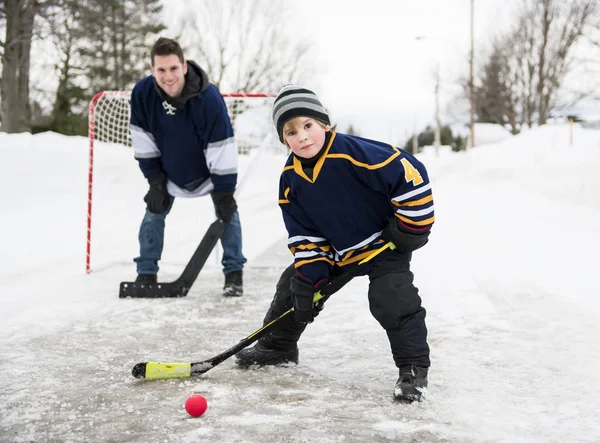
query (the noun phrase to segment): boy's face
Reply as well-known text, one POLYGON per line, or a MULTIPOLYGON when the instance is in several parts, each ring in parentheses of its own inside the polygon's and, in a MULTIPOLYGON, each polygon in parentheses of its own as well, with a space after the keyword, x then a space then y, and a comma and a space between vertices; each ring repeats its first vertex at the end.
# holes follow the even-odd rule
POLYGON ((303 158, 311 158, 318 154, 324 144, 326 132, 330 131, 330 126, 323 127, 315 120, 309 117, 297 117, 285 123, 283 130, 284 140, 296 156, 303 158))
POLYGON ((152 73, 159 87, 170 97, 174 98, 180 96, 185 83, 185 75, 187 72, 187 63, 185 60, 182 64, 176 54, 170 54, 172 55, 160 56, 156 55, 153 60, 154 64, 151 68, 152 73))

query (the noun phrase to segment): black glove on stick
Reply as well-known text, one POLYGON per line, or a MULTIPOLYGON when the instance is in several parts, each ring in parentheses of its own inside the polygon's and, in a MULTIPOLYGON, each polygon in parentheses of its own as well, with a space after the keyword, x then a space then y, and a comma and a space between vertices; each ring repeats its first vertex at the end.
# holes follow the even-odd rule
POLYGON ((422 232, 408 232, 408 228, 401 226, 400 221, 393 215, 389 220, 388 224, 382 233, 382 238, 387 242, 392 242, 395 246, 398 252, 406 253, 411 252, 423 246, 427 243, 430 232, 429 230, 422 232))
POLYGON ((290 280, 290 287, 292 295, 292 303, 294 310, 294 320, 298 323, 303 324, 312 323, 314 319, 323 308, 323 299, 315 304, 313 301, 316 292, 328 283, 329 279, 323 279, 315 286, 311 281, 305 277, 299 274, 295 274, 290 280))
POLYGON ((212 192, 211 194, 217 215, 219 219, 226 223, 230 223, 237 209, 237 205, 234 196, 233 192, 212 192))
POLYGON ((148 181, 150 188, 144 199, 150 212, 157 214, 163 213, 168 208, 170 201, 170 197, 167 190, 167 178, 163 172, 158 172, 149 177, 148 181))

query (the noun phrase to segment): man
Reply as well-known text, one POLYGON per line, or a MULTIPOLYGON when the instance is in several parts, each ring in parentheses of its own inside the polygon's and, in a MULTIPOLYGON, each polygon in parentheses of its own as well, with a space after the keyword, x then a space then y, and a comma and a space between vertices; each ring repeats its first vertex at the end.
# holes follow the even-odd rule
POLYGON ((217 216, 224 222, 225 228, 221 240, 223 251, 222 265, 225 276, 223 296, 241 296, 243 292, 242 269, 246 260, 243 255, 241 227, 234 194, 237 181, 237 147, 226 106, 217 88, 209 83, 207 75, 195 62, 185 60, 180 46, 176 41, 160 37, 151 48, 151 75, 139 81, 132 91, 130 124, 134 154, 150 187, 144 199, 147 207, 139 232, 140 256, 136 258, 138 276, 136 282, 156 283, 164 239, 165 218, 170 211, 175 197, 191 198, 211 194, 217 216))

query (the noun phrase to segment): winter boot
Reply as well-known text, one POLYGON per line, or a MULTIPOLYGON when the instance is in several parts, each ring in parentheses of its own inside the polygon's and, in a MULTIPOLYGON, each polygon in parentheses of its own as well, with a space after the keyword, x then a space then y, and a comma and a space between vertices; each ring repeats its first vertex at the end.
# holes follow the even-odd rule
POLYGON ((298 358, 299 352, 297 346, 289 350, 280 351, 271 349, 266 347, 259 342, 253 347, 244 349, 236 354, 236 363, 240 366, 246 368, 255 365, 259 366, 270 365, 274 365, 286 363, 298 363, 298 358))
POLYGON ((242 272, 240 269, 239 271, 235 271, 225 274, 225 282, 223 290, 223 296, 228 296, 238 297, 243 295, 243 283, 242 272))
POLYGON ((153 284, 157 283, 157 275, 155 274, 139 274, 136 279, 135 281, 136 283, 147 284, 153 284))
POLYGON ((400 367, 399 372, 399 378, 396 383, 394 391, 394 395, 395 399, 409 402, 420 401, 427 392, 428 378, 427 380, 428 368, 418 367, 414 365, 405 365, 400 367))

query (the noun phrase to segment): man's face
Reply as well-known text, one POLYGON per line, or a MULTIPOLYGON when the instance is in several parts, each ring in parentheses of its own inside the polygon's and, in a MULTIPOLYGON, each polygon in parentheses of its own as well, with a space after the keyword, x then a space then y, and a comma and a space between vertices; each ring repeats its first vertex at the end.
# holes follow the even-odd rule
POLYGON ((154 55, 154 66, 151 66, 152 73, 159 87, 170 97, 177 97, 181 95, 185 82, 185 75, 187 72, 187 63, 185 60, 182 64, 177 56, 177 55, 172 54, 170 55, 162 56, 154 55))

